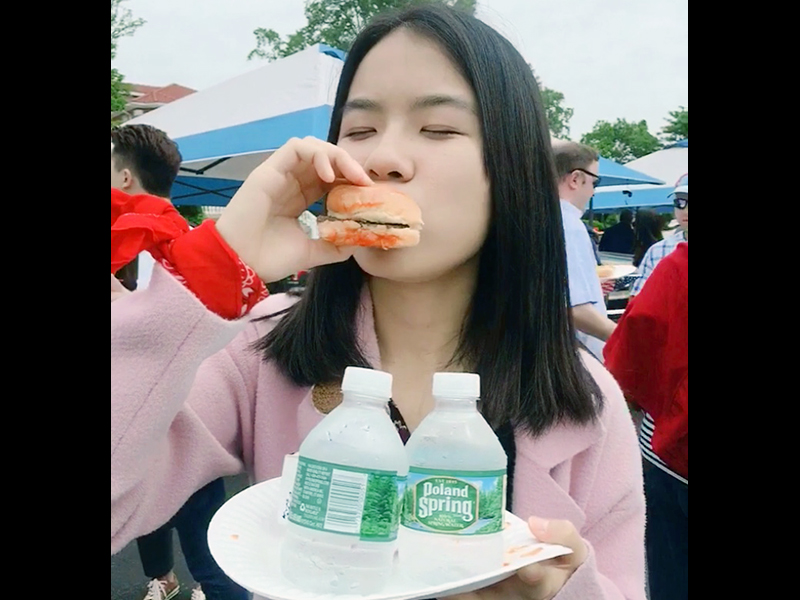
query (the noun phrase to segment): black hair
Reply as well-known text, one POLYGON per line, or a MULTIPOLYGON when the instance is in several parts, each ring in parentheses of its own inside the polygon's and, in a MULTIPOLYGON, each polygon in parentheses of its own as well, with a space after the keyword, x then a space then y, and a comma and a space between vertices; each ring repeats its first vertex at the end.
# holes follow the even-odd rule
POLYGON ((619 216, 619 222, 629 225, 631 225, 633 221, 633 212, 629 209, 622 209, 619 216))
POLYGON ((168 137, 165 132, 146 124, 121 125, 111 131, 111 139, 113 146, 112 155, 115 167, 119 171, 126 168, 130 170, 147 193, 166 198, 170 198, 171 188, 178 173, 182 158, 176 143, 168 137))
POLYGON ((662 230, 663 222, 661 218, 654 210, 648 209, 638 209, 636 215, 636 219, 634 225, 634 240, 633 265, 638 267, 648 249, 654 244, 663 239, 662 230))
MULTIPOLYGON (((477 285, 463 327, 454 361, 469 366, 482 377, 482 413, 496 429, 512 424, 538 436, 558 422, 588 423, 596 418, 603 402, 599 390, 581 362, 570 316, 566 253, 549 131, 537 84, 528 63, 506 39, 484 23, 457 10, 438 5, 425 5, 376 19, 356 38, 343 66, 327 141, 337 143, 343 110, 355 73, 366 54, 389 33, 402 28, 438 43, 474 91, 482 130, 484 167, 491 184, 491 221, 479 258, 477 285)), ((370 366, 357 342, 355 322, 366 277, 353 258, 345 262, 312 270, 303 297, 256 346, 297 384, 305 386, 339 381, 347 365, 370 366)))

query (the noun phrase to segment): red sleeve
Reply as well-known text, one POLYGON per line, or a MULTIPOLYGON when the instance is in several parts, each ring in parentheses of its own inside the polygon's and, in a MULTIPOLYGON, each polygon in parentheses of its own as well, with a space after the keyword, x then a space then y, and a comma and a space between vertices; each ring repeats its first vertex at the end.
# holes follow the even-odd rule
POLYGON ((688 244, 680 244, 675 251, 660 261, 641 293, 632 298, 620 322, 605 346, 604 355, 606 366, 618 381, 628 400, 639 406, 657 419, 672 399, 688 368, 688 244))
POLYGON ((212 220, 206 221, 193 230, 172 205, 164 199, 147 195, 129 195, 112 188, 111 201, 111 269, 112 274, 131 261, 142 251, 147 251, 167 270, 192 291, 207 308, 226 319, 236 319, 245 315, 268 294, 265 285, 252 269, 242 261, 218 233, 212 220))

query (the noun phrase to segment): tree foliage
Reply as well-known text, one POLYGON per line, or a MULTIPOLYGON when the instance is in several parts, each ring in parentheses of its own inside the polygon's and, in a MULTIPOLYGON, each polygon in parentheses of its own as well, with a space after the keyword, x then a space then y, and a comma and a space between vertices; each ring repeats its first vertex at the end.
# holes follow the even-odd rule
MULTIPOLYGON (((360 31, 365 27, 374 16, 390 10, 401 9, 417 4, 426 3, 432 0, 308 0, 305 7, 306 25, 295 32, 284 37, 273 29, 259 28, 254 31, 257 45, 248 55, 248 59, 259 58, 274 60, 288 56, 315 44, 322 43, 347 52, 360 31)), ((437 0, 447 4, 474 14, 476 0, 437 0)))
MULTIPOLYGON (((146 22, 142 19, 134 19, 130 10, 120 5, 126 0, 111 0, 111 60, 113 61, 116 55, 118 40, 122 37, 131 35, 146 22)), ((127 97, 127 88, 123 82, 124 76, 115 69, 111 67, 111 113, 117 112, 124 109, 127 97)))
POLYGON ((661 128, 661 138, 666 143, 679 141, 684 139, 688 139, 688 109, 682 106, 675 110, 670 112, 666 120, 668 124, 661 128))
POLYGON ((592 130, 581 138, 581 143, 591 146, 603 156, 624 164, 633 160, 651 153, 659 149, 661 145, 658 139, 648 131, 646 120, 631 122, 624 119, 618 119, 613 124, 606 121, 598 121, 592 130))

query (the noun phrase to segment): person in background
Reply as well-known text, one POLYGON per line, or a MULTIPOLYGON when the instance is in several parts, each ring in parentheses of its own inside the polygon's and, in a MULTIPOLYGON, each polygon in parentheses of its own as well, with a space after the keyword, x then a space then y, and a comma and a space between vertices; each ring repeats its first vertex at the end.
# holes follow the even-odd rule
MULTIPOLYGON (((225 500, 224 480, 219 477, 194 493, 168 523, 156 530, 137 539, 137 546, 144 573, 149 579, 145 600, 170 600, 180 593, 180 585, 174 571, 173 530, 177 531, 188 569, 199 586, 192 591, 192 600, 246 600, 250 595, 226 576, 211 556, 207 541, 207 528, 212 516, 225 500)), ((181 156, 175 143, 162 131, 148 125, 136 124, 112 129, 111 172, 112 199, 115 189, 130 195, 147 195, 167 199, 181 163, 181 156)), ((139 280, 135 290, 147 287, 153 260, 149 253, 144 252, 139 255, 139 280)), ((125 290, 131 291, 130 285, 115 286, 112 274, 112 302, 126 295, 125 290)))
POLYGON ((637 267, 640 265, 645 254, 650 247, 656 243, 662 240, 662 221, 658 214, 654 211, 649 209, 639 209, 636 214, 636 218, 634 224, 633 265, 637 267))
POLYGON ((603 345, 613 331, 616 325, 607 315, 604 293, 597 272, 597 260, 590 236, 581 218, 600 180, 598 173, 599 155, 593 148, 574 142, 556 141, 553 145, 568 266, 569 291, 572 316, 580 342, 601 361, 603 345))
POLYGON ((680 242, 674 251, 658 262, 646 286, 631 301, 604 350, 606 366, 619 383, 628 401, 635 407, 646 411, 650 423, 655 424, 639 439, 644 460, 645 493, 647 501, 646 548, 651 600, 688 600, 688 243, 680 242))
POLYGON ((651 246, 645 254, 639 265, 638 276, 631 289, 632 296, 640 292, 659 261, 669 254, 682 242, 688 242, 688 173, 680 178, 672 195, 675 219, 678 223, 678 231, 651 246))
POLYGON ((632 254, 634 245, 633 212, 628 209, 623 209, 620 213, 618 223, 605 230, 599 244, 599 251, 623 254, 632 254))

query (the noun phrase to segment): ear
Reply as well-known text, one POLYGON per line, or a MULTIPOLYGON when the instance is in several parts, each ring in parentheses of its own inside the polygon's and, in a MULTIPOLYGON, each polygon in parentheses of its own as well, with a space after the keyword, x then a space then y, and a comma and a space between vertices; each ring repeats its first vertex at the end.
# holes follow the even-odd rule
POLYGON ((121 185, 123 190, 129 189, 133 186, 135 182, 134 178, 130 169, 125 168, 121 171, 122 179, 121 185))
POLYGON ((571 190, 576 190, 581 187, 580 178, 583 174, 578 171, 574 171, 568 175, 568 182, 571 190))

